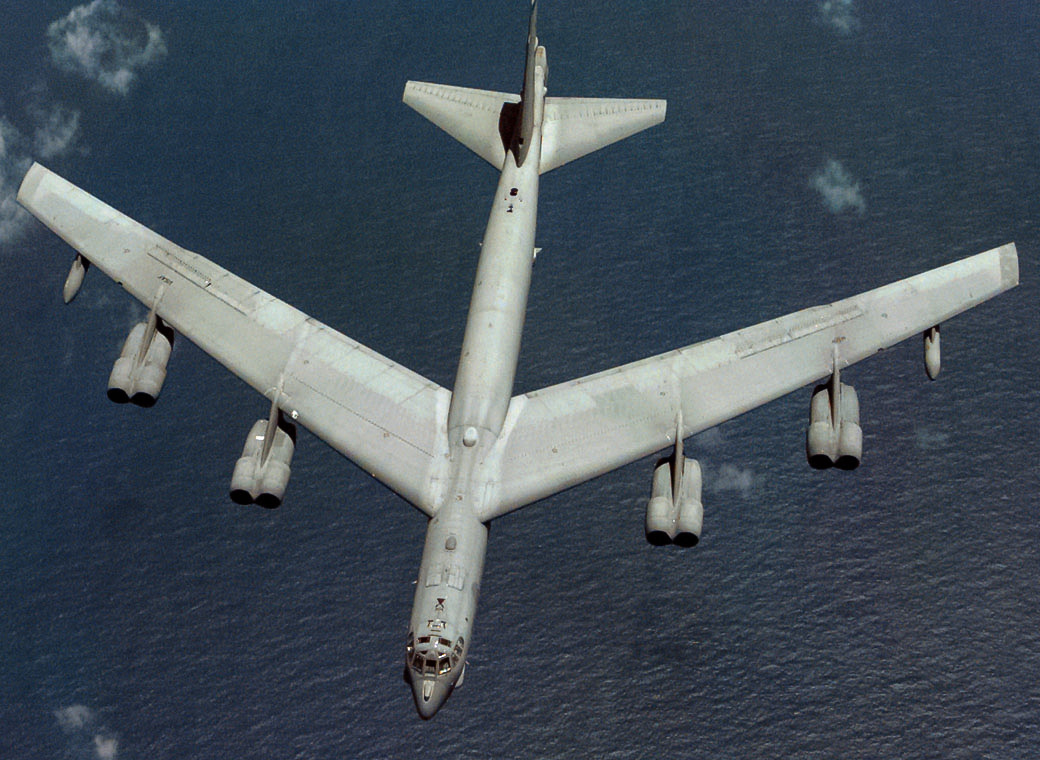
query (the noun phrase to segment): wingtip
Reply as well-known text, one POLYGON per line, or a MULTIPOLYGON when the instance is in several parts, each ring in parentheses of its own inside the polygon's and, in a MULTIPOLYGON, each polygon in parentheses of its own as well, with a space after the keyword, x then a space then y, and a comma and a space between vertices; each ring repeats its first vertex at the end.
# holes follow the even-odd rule
POLYGON ((50 171, 37 162, 34 162, 30 168, 26 173, 19 188, 17 196, 17 200, 24 208, 29 208, 32 198, 34 198, 40 183, 50 171))
POLYGON ((1019 268, 1016 244, 1012 242, 1005 245, 1000 248, 1000 256, 1001 274, 1002 282, 1006 288, 1011 288, 1019 285, 1019 268))

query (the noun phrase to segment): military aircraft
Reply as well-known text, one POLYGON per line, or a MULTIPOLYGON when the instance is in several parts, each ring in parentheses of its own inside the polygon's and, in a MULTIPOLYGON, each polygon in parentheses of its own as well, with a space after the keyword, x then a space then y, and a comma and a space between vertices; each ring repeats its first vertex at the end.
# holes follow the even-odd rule
POLYGON ((27 172, 17 197, 21 204, 78 252, 63 290, 66 303, 74 298, 90 265, 102 270, 148 308, 148 318, 132 329, 110 375, 108 394, 113 401, 152 406, 162 389, 175 332, 193 342, 270 400, 270 414, 253 425, 231 477, 231 499, 270 508, 281 504, 295 448, 295 425, 300 423, 429 517, 406 646, 406 672, 420 716, 431 718, 463 678, 483 569, 489 523, 496 518, 655 452, 669 452, 655 464, 645 520, 646 538, 653 544, 695 545, 702 527, 701 468, 683 453, 684 439, 820 379, 812 394, 805 450, 812 467, 854 469, 861 458, 862 436, 857 395, 840 377, 846 367, 911 336, 923 334, 926 370, 933 380, 940 368, 940 323, 1018 284, 1018 260, 1012 243, 828 305, 806 309, 719 337, 544 389, 512 395, 533 262, 539 175, 664 120, 665 101, 546 97, 547 59, 536 33, 537 7, 532 2, 522 89, 520 95, 408 81, 403 100, 501 171, 482 245, 454 386, 450 391, 399 365, 130 219, 37 163, 27 172))

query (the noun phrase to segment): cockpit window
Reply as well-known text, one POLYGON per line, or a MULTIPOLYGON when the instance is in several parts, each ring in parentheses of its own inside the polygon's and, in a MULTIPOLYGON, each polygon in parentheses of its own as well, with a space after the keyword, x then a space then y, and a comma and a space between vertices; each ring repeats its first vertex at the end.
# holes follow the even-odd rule
POLYGON ((443 675, 448 673, 457 666, 461 658, 465 642, 462 636, 454 642, 444 637, 422 636, 415 639, 410 635, 408 639, 406 660, 412 669, 422 675, 443 675))

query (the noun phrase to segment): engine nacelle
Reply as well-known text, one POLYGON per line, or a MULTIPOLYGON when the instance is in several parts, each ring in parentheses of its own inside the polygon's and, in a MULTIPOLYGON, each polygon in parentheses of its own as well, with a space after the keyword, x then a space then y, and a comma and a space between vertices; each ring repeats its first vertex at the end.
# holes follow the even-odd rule
POLYGON ((240 457, 236 463, 231 480, 230 498, 236 503, 245 505, 254 503, 265 508, 272 509, 280 506, 291 474, 291 461, 294 453, 296 432, 295 425, 282 419, 279 413, 276 424, 271 425, 271 420, 257 420, 252 427, 240 457), (272 441, 267 441, 268 431, 273 428, 272 441))
POLYGON ((676 529, 674 543, 681 547, 693 547, 699 542, 703 521, 702 486, 702 473, 700 465, 695 459, 682 458, 683 468, 679 482, 677 504, 676 529))
POLYGON ((107 393, 108 398, 117 403, 131 402, 143 407, 150 407, 155 404, 165 380, 174 337, 174 332, 157 317, 154 322, 141 322, 134 326, 128 336, 110 374, 107 393))
POLYGON ((651 498, 647 506, 645 526, 646 536, 649 543, 658 546, 674 543, 681 547, 691 547, 698 543, 703 521, 703 507, 701 499, 702 477, 700 465, 695 459, 669 457, 661 460, 654 469, 651 498), (672 461, 679 461, 681 470, 676 472, 672 461))
POLYGON ((645 531, 648 542, 656 546, 663 546, 671 543, 675 534, 676 511, 674 507, 672 495, 672 475, 670 458, 665 458, 660 461, 655 468, 653 475, 651 498, 647 507, 645 523, 645 531))
POLYGON ((806 439, 806 451, 809 464, 816 469, 825 469, 833 466, 846 470, 856 469, 860 463, 862 452, 862 430, 859 423, 859 410, 858 397, 854 388, 843 383, 832 382, 815 387, 811 401, 810 422, 806 439), (837 386, 837 400, 833 397, 837 386))

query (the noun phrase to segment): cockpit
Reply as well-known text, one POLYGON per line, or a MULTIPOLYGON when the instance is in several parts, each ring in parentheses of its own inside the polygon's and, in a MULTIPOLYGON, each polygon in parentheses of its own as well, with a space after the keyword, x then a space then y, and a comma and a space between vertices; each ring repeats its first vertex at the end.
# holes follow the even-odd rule
POLYGON ((416 638, 410 632, 406 648, 408 665, 416 675, 433 676, 439 676, 447 674, 458 665, 464 648, 464 638, 460 637, 454 643, 446 638, 426 635, 416 638))

